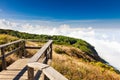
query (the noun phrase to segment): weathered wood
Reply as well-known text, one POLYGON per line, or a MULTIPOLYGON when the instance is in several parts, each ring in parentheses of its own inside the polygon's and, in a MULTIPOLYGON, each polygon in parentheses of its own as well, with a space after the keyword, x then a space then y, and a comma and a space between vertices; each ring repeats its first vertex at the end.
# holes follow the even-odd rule
POLYGON ((31 62, 37 62, 41 56, 42 56, 49 46, 51 43, 52 45, 52 40, 49 40, 37 53, 28 61, 31 62))
POLYGON ((48 59, 51 59, 51 54, 52 48, 50 48, 47 52, 46 56, 47 56, 48 59))
POLYGON ((30 67, 28 67, 28 80, 34 80, 34 68, 30 67))
POLYGON ((51 80, 69 80, 63 76, 63 75, 58 72, 53 68, 48 65, 36 62, 32 63, 28 63, 28 66, 33 68, 36 69, 40 70, 51 80))
POLYGON ((45 56, 42 60, 42 63, 46 63, 47 56, 46 58, 45 56))
MULTIPOLYGON (((6 57, 17 51, 21 51, 21 49, 22 47, 20 43, 25 41, 23 40, 19 40, 9 43, 1 45, 0 46, 1 51, 1 55, 0 59, 2 59, 2 69, 5 70, 6 68, 6 62, 5 57, 6 57), (5 53, 5 49, 4 51, 5 47, 15 44, 19 44, 19 47, 11 51, 6 54, 5 53)), ((20 52, 19 56, 20 55, 21 58, 22 56, 22 52, 20 52)))
MULTIPOLYGON (((3 55, 5 56, 3 57, 6 57, 10 55, 15 52, 20 51, 18 52, 20 56, 21 58, 22 56, 23 51, 22 53, 21 51, 22 47, 25 51, 24 45, 20 44, 19 44, 18 48, 15 49, 3 55)), ((18 43, 20 43, 22 41, 24 42, 24 40, 18 40, 19 41, 12 42, 4 45, 0 45, 0 47, 1 49, 6 47, 7 46, 18 43), (11 43, 12 43, 13 44, 11 44, 11 43)), ((1 59, 2 59, 2 55, 0 58, 1 59)), ((5 53, 5 51, 3 52, 5 53)))
POLYGON ((35 69, 41 70, 48 67, 50 66, 42 63, 36 62, 32 62, 34 63, 28 63, 27 66, 35 69))
POLYGON ((6 44, 0 45, 0 48, 8 46, 14 44, 18 43, 22 41, 25 41, 23 40, 16 40, 18 41, 11 42, 6 44))
MULTIPOLYGON (((34 49, 32 48, 36 49, 40 49, 29 61, 29 62, 33 62, 42 61, 40 62, 47 64, 51 64, 47 61, 52 57, 52 40, 48 41, 42 48, 40 47, 27 47, 29 46, 26 47, 25 45, 25 41, 23 40, 19 40, 17 41, 3 45, 2 46, 0 45, 2 55, 2 60, 4 64, 3 63, 3 68, 6 69, 5 62, 5 57, 6 57, 17 51, 19 52, 19 55, 21 58, 23 54, 21 53, 24 52, 25 48, 34 49), (4 47, 14 44, 16 44, 17 42, 19 46, 17 46, 19 47, 11 51, 6 54, 5 55, 4 47)), ((34 80, 34 68, 30 67, 29 63, 28 66, 28 79, 30 80, 34 80)), ((42 73, 43 75, 43 80, 47 79, 46 74, 44 76, 44 72, 42 73)), ((46 65, 44 66, 39 66, 39 69, 41 67, 46 68, 50 66, 46 65)))
MULTIPOLYGON (((16 61, 7 67, 7 70, 2 70, 0 73, 0 80, 27 80, 28 78, 27 72, 27 68, 26 65, 29 59, 30 58, 26 58, 24 59, 20 59, 16 61)), ((34 71, 35 74, 37 71, 34 71)))
POLYGON ((46 42, 50 40, 46 40, 36 39, 26 39, 27 41, 36 42, 41 42, 43 41, 46 42))
POLYGON ((21 48, 22 47, 19 47, 5 54, 5 58, 6 57, 10 55, 15 52, 19 51, 21 48))
POLYGON ((23 56, 26 57, 27 53, 26 54, 25 43, 25 39, 23 42, 23 47, 22 48, 23 52, 23 56))
POLYGON ((50 58, 51 60, 52 58, 52 44, 49 46, 51 47, 50 58))
MULTIPOLYGON (((49 55, 52 50, 52 47, 50 45, 52 44, 52 40, 48 41, 35 55, 29 60, 28 67, 30 67, 29 63, 37 62, 41 62, 47 64, 49 58, 48 54, 49 55), (44 55, 44 58, 41 57, 44 55)), ((47 79, 48 80, 46 76, 45 77, 44 73, 41 74, 41 79, 43 80, 47 79)), ((40 66, 38 67, 43 67, 44 65, 40 66)), ((35 64, 34 66, 36 66, 35 64)), ((28 78, 29 80, 29 77, 28 78)))
MULTIPOLYGON (((51 64, 52 54, 52 40, 48 41, 42 48, 40 47, 31 47, 25 46, 25 41, 23 40, 19 40, 17 41, 3 45, 2 46, 0 45, 2 55, 1 57, 2 59, 2 65, 3 69, 6 69, 6 64, 5 57, 6 57, 17 51, 18 51, 21 58, 23 55, 25 56, 25 48, 34 49, 40 49, 29 61, 29 63, 27 65, 27 69, 26 68, 22 70, 23 72, 20 71, 20 74, 15 77, 14 76, 14 80, 18 79, 16 80, 20 79, 20 77, 26 72, 24 71, 28 70, 28 74, 27 72, 28 76, 27 75, 28 79, 29 80, 34 80, 34 73, 37 71, 33 71, 37 69, 42 71, 42 80, 49 80, 47 79, 54 80, 69 80, 63 76, 58 72, 56 70, 49 66, 51 64), (18 48, 15 49, 11 51, 6 54, 5 55, 4 47, 14 44, 15 44, 17 43, 19 44, 18 48), (38 63, 38 61, 42 62, 43 63, 38 63), (24 54, 22 54, 23 52, 24 54), (46 64, 43 64, 44 63, 46 64), (47 64, 49 65, 46 65, 47 64)), ((14 67, 13 65, 12 68, 14 67)))
POLYGON ((25 46, 26 49, 40 49, 42 47, 38 47, 30 46, 25 46))
POLYGON ((5 52, 4 47, 1 48, 2 60, 2 69, 5 70, 6 70, 6 63, 5 56, 5 52))
POLYGON ((43 69, 43 73, 51 80, 69 80, 63 76, 63 75, 58 72, 53 68, 52 67, 48 67, 48 68, 43 69))
POLYGON ((22 46, 22 42, 21 44, 19 41, 18 46, 21 47, 18 52, 19 57, 22 58, 22 49, 21 49, 23 45, 22 46))

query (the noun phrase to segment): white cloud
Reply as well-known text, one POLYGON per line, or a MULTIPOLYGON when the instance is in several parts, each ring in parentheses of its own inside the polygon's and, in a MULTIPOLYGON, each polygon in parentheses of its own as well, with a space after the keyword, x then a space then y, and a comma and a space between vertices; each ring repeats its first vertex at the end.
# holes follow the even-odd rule
MULTIPOLYGON (((56 24, 55 22, 54 26, 48 24, 50 24, 52 24, 48 21, 49 22, 39 21, 42 22, 47 24, 49 25, 47 25, 39 24, 39 22, 38 20, 34 25, 34 22, 31 22, 27 21, 22 23, 22 22, 17 21, 17 22, 5 20, 6 19, 0 19, 0 28, 7 29, 11 29, 20 31, 25 32, 40 34, 58 35, 63 35, 72 37, 79 38, 83 39, 90 43, 94 46, 95 46, 96 50, 98 51, 99 55, 109 62, 111 64, 118 68, 120 71, 120 66, 119 62, 120 58, 120 45, 119 41, 120 43, 120 38, 117 36, 120 36, 120 30, 114 30, 108 29, 110 30, 104 29, 95 29, 91 27, 88 26, 87 28, 81 27, 83 28, 78 27, 74 27, 69 24, 56 24)), ((53 21, 52 23, 54 23, 53 21)))

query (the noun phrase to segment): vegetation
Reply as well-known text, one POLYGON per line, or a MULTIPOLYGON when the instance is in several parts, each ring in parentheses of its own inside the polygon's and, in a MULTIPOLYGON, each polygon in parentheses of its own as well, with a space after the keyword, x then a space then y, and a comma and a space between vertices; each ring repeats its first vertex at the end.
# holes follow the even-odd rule
MULTIPOLYGON (((69 45, 80 49, 84 52, 92 56, 97 55, 97 53, 93 46, 88 43, 85 41, 81 39, 72 38, 70 37, 62 36, 58 35, 60 36, 56 35, 51 36, 49 35, 39 35, 26 33, 10 30, 8 30, 0 29, 0 33, 3 34, 8 34, 19 38, 26 39, 37 39, 43 42, 47 41, 45 40, 50 40, 50 39, 54 40, 55 45, 56 44, 63 45, 69 45)), ((102 60, 98 59, 101 61, 104 61, 102 60)))
MULTIPOLYGON (((63 36, 59 36, 53 35, 55 36, 44 35, 40 35, 24 33, 16 31, 8 30, 4 30, 0 29, 0 44, 2 44, 10 42, 16 40, 20 38, 25 39, 38 39, 43 41, 41 42, 45 42, 46 40, 53 39, 55 44, 53 46, 53 57, 52 66, 62 74, 68 78, 70 80, 120 80, 120 76, 113 67, 108 65, 104 63, 105 61, 100 58, 97 53, 93 46, 86 42, 86 41, 79 39, 72 38, 63 36), (10 35, 5 35, 8 34, 10 35), (11 35, 13 36, 10 36, 11 35), (13 37, 14 36, 16 37, 13 37)), ((7 58, 7 63, 9 64, 17 59, 17 56, 15 55, 10 55, 12 56, 7 58)), ((27 45, 32 46, 41 46, 44 44, 40 42, 35 43, 31 42, 27 42, 27 45)), ((30 57, 36 53, 36 50, 27 50, 28 54, 27 54, 28 56, 26 57, 30 57)), ((10 48, 14 47, 15 46, 10 46, 10 48)), ((1 62, 0 60, 0 64, 1 66, 1 62)), ((7 50, 9 50, 8 48, 7 50)))
MULTIPOLYGON (((8 35, 4 34, 0 34, 0 45, 3 44, 8 43, 13 41, 18 40, 18 39, 19 38, 8 35)), ((7 64, 8 65, 15 61, 17 59, 17 55, 12 55, 6 58, 7 64)), ((16 45, 12 45, 10 46, 5 48, 5 50, 6 52, 15 48, 15 46, 18 46, 16 45)), ((1 66, 2 62, 0 59, 0 69, 1 71, 1 66)), ((0 55, 1 57, 1 52, 0 55)))
POLYGON ((4 34, 0 34, 0 44, 4 44, 10 42, 17 40, 18 40, 18 38, 8 35, 4 34))
MULTIPOLYGON (((73 53, 73 47, 60 45, 54 45, 53 57, 52 66, 58 71, 65 76, 70 80, 120 80, 120 75, 116 73, 114 68, 105 64, 101 62, 92 61, 88 62, 90 61, 84 59, 86 58, 87 59, 87 56, 85 55, 82 57, 86 57, 84 58, 78 58, 77 56, 69 55, 67 54, 73 53), (58 48, 59 46, 59 50, 62 50, 62 52, 64 48, 65 53, 63 54, 57 54, 60 52, 56 52, 56 47, 58 48)), ((83 53, 79 50, 75 48, 74 47, 74 52, 80 54, 81 54, 83 53)))

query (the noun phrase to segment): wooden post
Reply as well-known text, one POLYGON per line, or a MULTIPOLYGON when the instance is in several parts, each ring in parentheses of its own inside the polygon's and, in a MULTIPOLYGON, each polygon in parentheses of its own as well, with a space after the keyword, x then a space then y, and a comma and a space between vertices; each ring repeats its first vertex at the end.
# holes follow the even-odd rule
POLYGON ((52 42, 50 45, 51 50, 50 55, 50 59, 52 59, 52 42))
POLYGON ((5 56, 5 52, 4 47, 1 48, 2 60, 2 69, 5 70, 6 70, 6 63, 5 56))
POLYGON ((25 43, 25 39, 23 42, 23 56, 26 57, 27 53, 26 55, 25 43))
POLYGON ((42 71, 40 78, 40 80, 45 80, 45 76, 43 72, 42 71))
POLYGON ((44 53, 46 58, 44 62, 42 63, 47 64, 47 48, 44 53))
MULTIPOLYGON (((19 56, 21 59, 22 57, 22 49, 20 48, 19 51, 18 50, 19 56)), ((21 45, 22 45, 20 41, 19 44, 18 42, 19 47, 22 47, 21 45)))
POLYGON ((28 67, 28 80, 34 80, 34 68, 28 67))

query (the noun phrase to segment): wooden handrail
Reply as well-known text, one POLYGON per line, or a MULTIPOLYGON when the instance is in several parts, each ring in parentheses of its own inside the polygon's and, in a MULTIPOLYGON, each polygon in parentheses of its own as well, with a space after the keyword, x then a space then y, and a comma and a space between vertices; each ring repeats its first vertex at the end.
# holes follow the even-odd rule
POLYGON ((0 49, 1 48, 14 44, 24 41, 25 40, 16 40, 18 41, 14 41, 6 44, 0 45, 0 49))
MULTIPOLYGON (((29 60, 29 64, 31 62, 37 62, 40 58, 41 57, 43 56, 41 55, 48 55, 44 52, 47 51, 50 45, 52 45, 52 40, 49 40, 37 53, 29 60)), ((51 49, 50 49, 51 51, 53 50, 51 49)), ((50 53, 51 53, 51 52, 50 51, 50 53)))
MULTIPOLYGON (((40 62, 46 64, 48 63, 49 59, 52 59, 52 42, 54 41, 50 40, 36 53, 28 62, 29 65, 29 63, 40 62)), ((28 66, 28 80, 34 80, 34 69, 28 66)), ((43 80, 45 79, 45 77, 44 73, 42 73, 43 77, 43 80)))
MULTIPOLYGON (((0 46, 1 51, 1 55, 0 59, 2 60, 2 69, 5 70, 6 70, 6 65, 7 67, 6 62, 5 58, 10 55, 14 53, 15 52, 20 51, 22 48, 24 53, 25 52, 24 48, 25 50, 25 41, 23 40, 16 40, 18 41, 13 41, 13 42, 1 45, 0 46), (9 46, 15 44, 19 44, 18 48, 15 49, 7 53, 5 53, 5 49, 8 45, 9 46), (22 44, 19 43, 23 42, 22 43, 22 44)), ((21 56, 19 57, 22 57, 22 53, 18 54, 21 56)))
MULTIPOLYGON (((33 70, 36 69, 40 70, 51 80, 69 80, 66 78, 61 74, 53 68, 50 66, 49 65, 36 62, 33 63, 28 63, 27 66, 31 68, 33 68, 33 70)), ((33 78, 31 76, 31 80, 33 80, 33 78)), ((31 75, 32 76, 34 75, 30 73, 31 75)), ((30 80, 30 79, 29 78, 29 80, 30 80)))
POLYGON ((20 55, 19 53, 20 57, 21 58, 23 54, 22 54, 23 52, 25 56, 25 50, 26 48, 29 49, 27 48, 32 49, 37 49, 42 48, 39 50, 38 51, 34 56, 33 54, 33 56, 28 62, 27 67, 28 65, 28 80, 34 80, 34 69, 37 68, 42 71, 43 78, 41 79, 45 80, 46 78, 52 80, 69 80, 63 76, 49 65, 47 65, 51 63, 50 62, 52 59, 52 42, 54 41, 50 40, 41 48, 41 47, 33 47, 25 46, 25 40, 19 40, 9 43, 1 45, 0 46, 1 51, 1 55, 0 59, 2 59, 2 69, 5 70, 6 68, 6 62, 5 58, 10 55, 17 51, 20 52, 22 48, 23 50, 23 51, 20 55), (5 49, 8 45, 9 46, 14 44, 18 44, 17 48, 16 48, 13 50, 9 52, 8 51, 5 55, 5 49))

